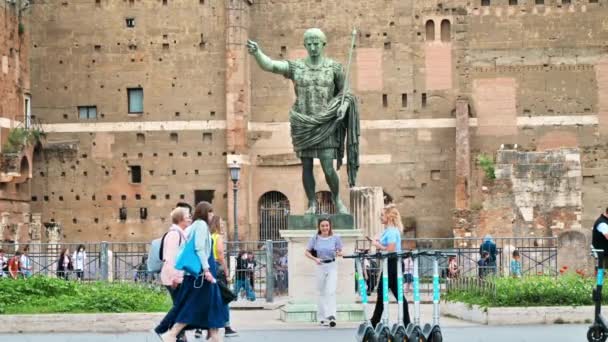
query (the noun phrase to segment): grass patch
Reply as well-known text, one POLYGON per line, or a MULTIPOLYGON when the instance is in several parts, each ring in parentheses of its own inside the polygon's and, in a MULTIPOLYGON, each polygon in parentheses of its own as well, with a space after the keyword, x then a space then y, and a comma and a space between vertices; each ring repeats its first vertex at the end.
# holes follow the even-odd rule
POLYGON ((171 306, 171 300, 165 289, 148 284, 116 283, 104 283, 100 282, 90 283, 71 282, 54 278, 40 277, 33 277, 26 280, 12 280, 6 279, 0 280, 0 314, 27 314, 50 313, 105 313, 140 312, 167 312, 171 306))
MULTIPOLYGON (((553 306, 574 306, 593 305, 592 292, 595 282, 595 278, 585 278, 578 275, 569 274, 557 277, 538 276, 519 278, 501 277, 493 279, 496 288, 495 293, 481 293, 473 287, 465 289, 452 289, 444 297, 447 301, 462 302, 471 305, 478 305, 482 307, 553 306)), ((608 298, 603 297, 604 304, 608 304, 608 298)))

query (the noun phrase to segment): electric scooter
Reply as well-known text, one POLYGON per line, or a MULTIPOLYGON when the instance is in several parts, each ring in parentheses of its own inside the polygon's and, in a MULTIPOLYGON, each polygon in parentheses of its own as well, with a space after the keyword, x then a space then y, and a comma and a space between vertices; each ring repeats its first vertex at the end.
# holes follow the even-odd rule
POLYGON ((404 311, 403 310, 403 302, 404 298, 403 289, 403 268, 402 264, 403 257, 411 256, 411 252, 402 252, 397 254, 398 269, 397 286, 397 290, 398 296, 397 300, 398 304, 398 321, 393 325, 391 330, 392 342, 407 342, 406 328, 403 322, 404 311))
POLYGON ((425 341, 434 342, 442 342, 443 338, 439 322, 440 314, 439 301, 440 303, 440 294, 439 271, 439 264, 438 260, 440 256, 446 257, 447 256, 456 256, 456 253, 445 253, 438 251, 428 251, 423 253, 432 257, 433 259, 433 308, 432 325, 427 323, 421 331, 425 341))
POLYGON ((604 276, 604 250, 600 249, 595 249, 591 244, 591 253, 597 261, 597 270, 596 287, 593 291, 593 299, 595 303, 595 312, 594 323, 589 328, 587 334, 587 340, 590 342, 603 342, 607 340, 608 336, 608 323, 601 313, 602 291, 604 276))
POLYGON ((411 256, 413 260, 413 288, 414 306, 414 310, 413 321, 408 324, 406 331, 407 341, 414 342, 419 342, 422 336, 422 330, 420 327, 420 301, 419 278, 419 262, 418 257, 420 252, 416 251, 412 251, 411 256))
POLYGON ((369 257, 363 253, 357 253, 349 256, 344 256, 344 258, 350 258, 355 259, 355 267, 357 275, 358 287, 365 317, 365 321, 360 324, 357 331, 356 340, 358 342, 377 342, 376 337, 374 329, 368 317, 370 317, 367 310, 368 304, 367 288, 365 280, 363 274, 362 259, 369 257))
POLYGON ((376 326, 375 331, 376 337, 378 342, 391 342, 391 331, 389 325, 389 298, 388 275, 388 257, 395 257, 396 253, 392 252, 390 253, 376 253, 376 255, 380 257, 382 261, 382 284, 381 284, 383 291, 383 306, 384 306, 381 320, 376 326))

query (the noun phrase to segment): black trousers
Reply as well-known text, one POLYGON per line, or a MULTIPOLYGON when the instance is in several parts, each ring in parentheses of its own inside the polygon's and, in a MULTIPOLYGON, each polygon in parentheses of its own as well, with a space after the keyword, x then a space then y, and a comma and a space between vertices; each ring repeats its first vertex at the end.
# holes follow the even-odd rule
MULTIPOLYGON (((371 319, 371 324, 375 327, 380 320, 381 320, 384 307, 383 306, 383 293, 382 278, 383 274, 381 273, 379 277, 377 288, 377 298, 375 307, 373 315, 371 319)), ((398 265, 397 259, 388 259, 388 285, 389 289, 397 299, 397 275, 398 271, 397 267, 398 265)), ((406 327, 410 322, 410 318, 408 308, 408 302, 404 295, 403 302, 403 310, 404 314, 403 321, 406 327)))

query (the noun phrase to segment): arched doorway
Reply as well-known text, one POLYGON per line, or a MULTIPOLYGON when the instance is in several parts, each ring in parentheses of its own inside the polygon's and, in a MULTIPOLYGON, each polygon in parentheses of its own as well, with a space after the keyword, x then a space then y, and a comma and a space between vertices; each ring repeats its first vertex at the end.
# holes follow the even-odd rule
POLYGON ((316 213, 318 215, 331 215, 336 213, 335 205, 332 200, 332 196, 330 191, 320 191, 316 193, 317 210, 316 213))
POLYGON ((259 238, 261 241, 270 240, 280 240, 281 238, 279 232, 280 230, 287 229, 287 220, 290 210, 290 206, 288 198, 283 193, 276 191, 270 191, 261 196, 258 203, 259 213, 259 222, 260 226, 259 233, 259 238))

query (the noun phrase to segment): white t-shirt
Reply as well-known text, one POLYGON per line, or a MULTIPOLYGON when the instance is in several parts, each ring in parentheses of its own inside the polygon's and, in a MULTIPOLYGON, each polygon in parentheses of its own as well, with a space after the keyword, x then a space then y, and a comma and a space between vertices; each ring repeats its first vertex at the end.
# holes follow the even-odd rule
POLYGON ((607 224, 603 222, 599 224, 597 228, 598 231, 603 234, 607 234, 608 232, 608 224, 607 224))
POLYGON ((20 267, 25 270, 29 270, 31 269, 31 265, 30 258, 26 255, 22 254, 24 255, 21 255, 20 260, 21 265, 20 267))
POLYGON ((84 270, 85 266, 86 255, 86 251, 82 251, 84 252, 74 252, 73 259, 74 265, 76 270, 80 270, 80 271, 84 270))

